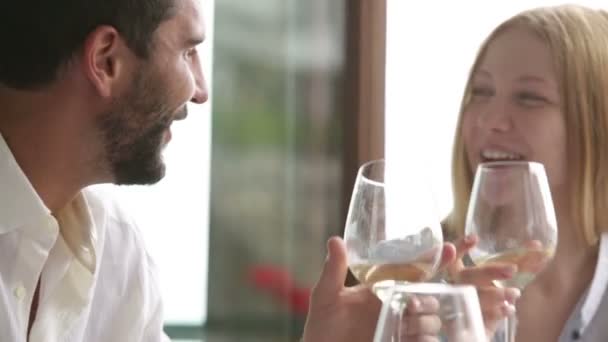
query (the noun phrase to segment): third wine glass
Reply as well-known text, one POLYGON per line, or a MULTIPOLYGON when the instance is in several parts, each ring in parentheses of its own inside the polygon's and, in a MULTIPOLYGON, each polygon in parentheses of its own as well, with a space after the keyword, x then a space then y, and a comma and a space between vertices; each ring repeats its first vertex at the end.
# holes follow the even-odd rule
MULTIPOLYGON (((547 264, 553 256, 557 243, 557 223, 547 178, 543 165, 535 162, 519 161, 487 162, 480 164, 477 170, 467 214, 465 234, 476 234, 479 238, 479 243, 469 252, 474 264, 481 265, 491 263, 510 263, 517 267, 516 274, 509 280, 495 282, 496 286, 509 287, 516 287, 523 290, 547 264)), ((516 325, 516 316, 509 317, 506 332, 508 342, 515 341, 516 325)))

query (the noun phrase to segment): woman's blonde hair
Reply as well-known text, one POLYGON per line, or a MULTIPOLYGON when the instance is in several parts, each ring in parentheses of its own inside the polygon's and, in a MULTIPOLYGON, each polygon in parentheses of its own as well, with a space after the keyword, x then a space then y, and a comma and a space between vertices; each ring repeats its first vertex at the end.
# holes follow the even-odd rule
POLYGON ((571 201, 573 224, 578 225, 582 237, 590 244, 595 244, 602 231, 608 231, 608 12, 571 5, 537 8, 520 13, 498 26, 483 43, 476 58, 466 85, 459 116, 453 148, 452 173, 454 209, 446 221, 447 235, 459 236, 463 234, 466 215, 474 174, 468 163, 461 132, 463 115, 470 98, 472 77, 482 61, 490 43, 503 32, 514 27, 530 30, 547 44, 554 59, 554 68, 558 79, 560 95, 567 128, 567 144, 569 163, 570 194, 575 198, 571 201))

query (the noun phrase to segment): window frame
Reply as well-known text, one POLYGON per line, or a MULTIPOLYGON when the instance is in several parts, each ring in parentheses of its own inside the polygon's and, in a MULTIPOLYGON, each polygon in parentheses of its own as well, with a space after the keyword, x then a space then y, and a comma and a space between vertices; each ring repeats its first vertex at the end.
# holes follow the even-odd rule
MULTIPOLYGON (((341 106, 344 110, 342 111, 343 151, 342 167, 343 177, 341 204, 341 217, 346 218, 353 186, 359 165, 366 161, 384 157, 385 128, 385 72, 386 50, 386 0, 347 0, 346 5, 344 89, 341 106)), ((172 339, 203 339, 209 335, 238 332, 241 336, 250 333, 258 334, 279 329, 284 325, 284 321, 276 321, 270 318, 254 322, 250 320, 241 320, 237 322, 221 322, 210 319, 202 326, 166 325, 165 330, 172 339)), ((341 227, 331 228, 328 233, 332 235, 343 235, 344 226, 343 221, 341 227)), ((293 321, 295 331, 302 331, 304 321, 293 321)), ((355 283, 352 275, 346 280, 348 285, 355 283)))

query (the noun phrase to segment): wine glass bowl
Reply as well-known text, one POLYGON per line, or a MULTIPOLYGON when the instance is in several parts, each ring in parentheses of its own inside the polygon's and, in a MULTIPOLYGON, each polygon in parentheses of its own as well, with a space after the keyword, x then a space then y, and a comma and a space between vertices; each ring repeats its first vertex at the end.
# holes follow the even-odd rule
POLYGON ((457 286, 435 283, 416 283, 414 284, 397 284, 389 292, 381 310, 375 331, 374 342, 389 342, 419 340, 416 336, 419 332, 421 322, 432 318, 440 323, 435 325, 435 331, 425 331, 423 336, 417 336, 424 340, 431 340, 451 342, 483 342, 487 341, 476 289, 472 286, 457 286), (419 302, 434 303, 427 307, 432 307, 436 310, 427 310, 423 314, 404 317, 400 310, 415 297, 419 302))
POLYGON ((370 286, 381 299, 389 288, 397 283, 421 282, 429 279, 433 276, 440 258, 443 242, 441 227, 435 211, 430 192, 420 191, 412 185, 412 180, 404 180, 401 175, 382 160, 375 160, 361 166, 356 179, 347 216, 344 238, 346 244, 349 266, 353 274, 360 282, 370 286), (408 207, 405 200, 406 196, 416 196, 416 207, 408 207))
MULTIPOLYGON (((516 266, 514 276, 505 280, 494 280, 495 285, 501 287, 516 287, 522 290, 536 278, 553 257, 557 244, 557 221, 546 173, 543 165, 537 162, 521 161, 499 161, 480 164, 477 169, 466 218, 465 235, 475 234, 479 237, 478 243, 470 250, 469 255, 475 265, 493 264, 511 264, 516 266)), ((514 315, 507 318, 506 342, 515 341, 517 317, 514 315)))
POLYGON ((479 265, 489 263, 511 263, 517 266, 516 274, 512 279, 497 282, 504 286, 511 286, 523 289, 544 267, 552 257, 557 244, 557 224, 547 178, 542 164, 534 162, 514 161, 482 163, 477 169, 466 221, 466 234, 476 234, 479 238, 479 242, 470 252, 470 256, 474 263, 479 265))

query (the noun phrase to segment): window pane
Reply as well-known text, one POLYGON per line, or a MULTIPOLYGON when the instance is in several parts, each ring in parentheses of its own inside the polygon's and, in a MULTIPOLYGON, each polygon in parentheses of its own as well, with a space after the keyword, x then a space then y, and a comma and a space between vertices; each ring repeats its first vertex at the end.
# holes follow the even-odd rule
MULTIPOLYGON (((404 163, 403 169, 408 178, 416 179, 422 169, 430 179, 441 214, 446 215, 452 207, 451 186, 451 148, 460 104, 469 70, 481 43, 494 27, 511 16, 523 10, 541 6, 563 4, 562 0, 486 1, 416 1, 388 0, 387 5, 386 131, 386 158, 404 163), (429 14, 437 12, 437 8, 452 15, 440 16, 441 25, 436 25, 434 17, 429 14), (414 162, 418 167, 410 167, 414 162), (426 12, 430 15, 419 15, 426 12), (422 28, 425 34, 420 34, 422 28)), ((606 8, 606 0, 579 0, 570 2, 597 8, 606 8)), ((415 202, 415 197, 406 200, 415 202)))
POLYGON ((329 232, 339 231, 341 186, 341 110, 339 98, 343 73, 343 48, 344 2, 340 1, 261 0, 254 3, 246 0, 231 0, 216 3, 214 85, 212 177, 210 243, 209 326, 235 327, 251 339, 254 334, 267 334, 265 340, 285 341, 300 334, 298 326, 303 319, 308 290, 316 279, 325 256, 324 245, 329 232), (296 289, 291 295, 281 294, 280 282, 272 277, 281 278, 282 273, 293 279, 296 289), (294 303, 287 300, 292 294, 294 303))

